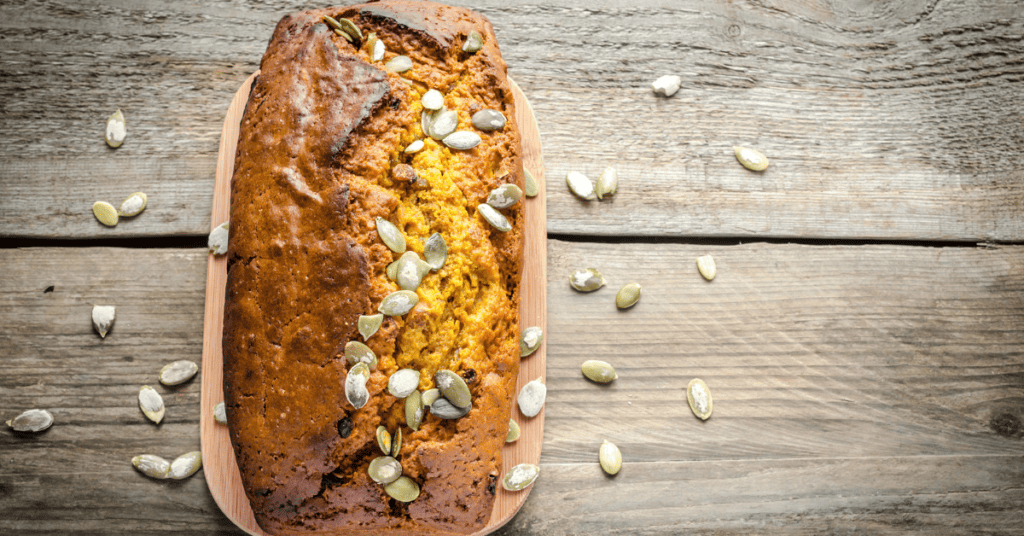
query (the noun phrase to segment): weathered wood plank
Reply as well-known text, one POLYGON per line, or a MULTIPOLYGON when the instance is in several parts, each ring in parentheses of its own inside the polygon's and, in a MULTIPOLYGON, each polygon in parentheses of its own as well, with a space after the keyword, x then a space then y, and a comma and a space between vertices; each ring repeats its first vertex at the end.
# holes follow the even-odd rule
MULTIPOLYGON (((837 247, 754 244, 731 246, 549 242, 548 398, 541 479, 522 512, 502 534, 674 534, 684 531, 824 532, 853 529, 876 532, 1013 532, 1022 522, 1024 459, 1019 451, 1024 433, 1024 248, 837 247), (705 423, 692 417, 681 388, 695 375, 707 380, 715 397, 715 414, 705 423), (565 275, 577 266, 597 266, 610 285, 590 295, 569 290, 565 275), (626 459, 623 472, 612 480, 601 475, 595 449, 604 438, 618 443, 626 459), (584 359, 603 359, 616 365, 620 378, 609 386, 592 385, 578 373, 584 359), (636 280, 645 287, 640 303, 624 313, 614 309, 613 295, 621 284, 636 280), (717 258, 718 276, 709 284, 697 275, 693 258, 707 252, 717 258)), ((7 327, 0 336, 0 417, 6 419, 29 407, 49 407, 58 423, 43 435, 22 437, 0 428, 0 533, 45 534, 77 529, 111 534, 234 533, 212 502, 201 475, 180 483, 153 482, 134 472, 128 460, 140 451, 172 456, 198 447, 199 381, 174 389, 159 387, 169 407, 166 424, 149 425, 137 408, 136 393, 142 383, 153 383, 161 365, 175 359, 200 359, 206 254, 203 250, 55 249, 0 250, 0 322, 7 327), (88 313, 95 302, 118 305, 118 321, 106 340, 93 334, 88 313)))
MULTIPOLYGON (((1024 74, 1024 18, 1016 2, 857 2, 838 4, 795 1, 782 3, 622 2, 605 0, 580 8, 569 0, 526 5, 488 0, 472 4, 494 21, 510 70, 534 104, 543 138, 549 180, 549 229, 556 234, 793 237, 1018 241, 1024 239, 1024 176, 1014 158, 1024 140, 1024 104, 1018 97, 1024 74), (621 190, 613 202, 584 204, 572 198, 562 184, 564 173, 574 168, 596 177, 606 165, 619 169, 621 190), (756 145, 772 159, 772 167, 760 174, 742 169, 730 155, 732 144, 756 145), (648 83, 664 72, 682 75, 685 88, 671 100, 654 98, 648 83)), ((207 233, 213 169, 222 116, 235 89, 256 67, 277 18, 301 4, 173 3, 127 0, 112 3, 49 0, 29 6, 10 1, 0 7, 5 52, 0 65, 0 235, 74 237, 207 233), (117 200, 144 187, 153 189, 153 213, 112 230, 98 228, 86 209, 97 199, 117 200), (105 117, 118 106, 127 114, 130 135, 124 147, 111 151, 101 141, 105 117), (53 185, 62 199, 40 201, 53 185)))

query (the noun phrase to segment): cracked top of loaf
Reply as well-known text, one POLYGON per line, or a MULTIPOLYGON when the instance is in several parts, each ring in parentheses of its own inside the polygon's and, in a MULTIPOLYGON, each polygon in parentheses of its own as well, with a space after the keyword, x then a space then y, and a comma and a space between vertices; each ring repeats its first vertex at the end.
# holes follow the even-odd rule
POLYGON ((472 533, 487 524, 500 486, 501 461, 518 370, 519 287, 522 264, 522 203, 500 211, 511 222, 511 232, 495 230, 476 210, 491 190, 505 183, 524 184, 512 92, 490 22, 472 11, 427 2, 392 0, 290 14, 278 22, 242 118, 232 185, 228 279, 223 343, 226 405, 231 439, 246 492, 260 527, 272 534, 358 534, 375 531, 397 534, 472 533), (424 240, 439 232, 448 244, 447 264, 423 277, 417 306, 405 316, 385 317, 381 329, 366 341, 379 360, 368 381, 369 403, 356 410, 345 398, 346 342, 362 339, 357 330, 358 316, 375 314, 382 298, 399 289, 384 270, 400 256, 382 243, 375 226, 377 216, 392 222, 404 233, 408 249, 422 256, 424 240), (416 432, 406 425, 403 401, 387 392, 388 376, 402 367, 421 371, 420 391, 434 387, 434 372, 448 368, 464 378, 472 393, 473 407, 462 419, 442 420, 427 412, 416 432), (404 473, 421 487, 420 496, 408 504, 393 500, 367 474, 368 463, 381 454, 374 436, 379 425, 404 434, 398 458, 404 473), (430 88, 444 93, 446 109, 458 111, 459 129, 477 132, 482 142, 470 150, 454 150, 422 133, 420 97, 430 88), (371 31, 386 45, 384 59, 375 63, 361 40, 347 41, 324 24, 323 15, 352 20, 367 40, 371 31), (499 110, 508 120, 503 129, 484 132, 473 127, 471 116, 481 109, 499 110), (398 54, 410 57, 413 68, 398 75, 383 65, 398 54), (483 47, 475 53, 462 52, 462 45, 473 30, 483 35, 483 47), (403 150, 416 140, 424 140, 424 149, 410 154, 403 150))

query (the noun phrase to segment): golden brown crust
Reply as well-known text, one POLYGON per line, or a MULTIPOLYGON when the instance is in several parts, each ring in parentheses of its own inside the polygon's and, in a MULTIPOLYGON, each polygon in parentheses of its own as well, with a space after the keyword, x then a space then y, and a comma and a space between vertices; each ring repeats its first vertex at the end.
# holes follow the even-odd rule
POLYGON ((483 527, 490 518, 518 368, 518 313, 523 217, 521 204, 502 210, 514 227, 506 234, 491 228, 475 210, 491 189, 509 181, 522 187, 519 134, 515 124, 513 100, 493 31, 487 19, 470 11, 429 2, 391 1, 303 12, 284 17, 275 30, 243 117, 232 186, 228 281, 223 342, 226 404, 231 437, 247 494, 262 528, 273 534, 357 534, 384 529, 393 534, 470 533, 483 527), (384 273, 387 265, 398 258, 376 236, 375 217, 386 218, 404 231, 410 250, 423 254, 422 240, 439 231, 450 246, 447 265, 423 278, 418 307, 403 317, 386 317, 381 330, 367 341, 380 360, 369 381, 370 402, 357 411, 347 402, 342 388, 348 367, 342 352, 347 341, 358 340, 357 317, 374 313, 382 298, 398 288, 384 273), (441 420, 428 414, 417 432, 405 426, 404 402, 387 393, 387 378, 400 367, 422 370, 421 390, 432 387, 434 371, 447 367, 466 378, 474 397, 474 410, 459 420, 441 420), (427 137, 424 150, 409 156, 402 149, 423 135, 420 128, 420 95, 431 87, 446 94, 445 105, 459 114, 460 129, 477 131, 483 142, 469 151, 455 151, 427 137), (379 424, 404 433, 400 459, 404 473, 421 485, 421 497, 406 505, 390 499, 365 471, 378 452, 373 434, 379 424), (375 32, 388 48, 384 61, 372 63, 368 54, 331 32, 321 20, 324 14, 352 20, 364 33, 375 32), (485 133, 472 128, 471 114, 483 108, 499 109, 509 120, 503 130, 485 133), (399 54, 409 55, 415 67, 400 76, 383 69, 384 62, 399 54), (484 47, 474 55, 460 51, 472 29, 484 35, 484 47), (410 164, 419 180, 395 180, 395 166, 410 164))

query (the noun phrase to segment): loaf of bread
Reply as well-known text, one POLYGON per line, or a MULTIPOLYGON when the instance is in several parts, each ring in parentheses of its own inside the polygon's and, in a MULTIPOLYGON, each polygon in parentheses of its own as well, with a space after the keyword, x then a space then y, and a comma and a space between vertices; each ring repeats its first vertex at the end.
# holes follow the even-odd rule
POLYGON ((492 191, 509 183, 522 188, 523 174, 512 92, 490 22, 472 11, 427 2, 392 0, 289 14, 276 27, 242 118, 231 191, 230 237, 223 345, 226 407, 231 439, 246 493, 259 524, 269 534, 455 534, 476 532, 487 524, 500 486, 502 457, 518 371, 519 289, 522 265, 522 201, 492 212, 483 207, 492 191), (385 298, 400 290, 387 268, 403 255, 395 240, 384 243, 388 222, 396 227, 423 280, 413 283, 416 305, 406 314, 384 315, 380 329, 364 340, 359 331, 360 317, 370 324, 385 298), (415 399, 450 380, 449 371, 466 382, 471 405, 445 394, 422 412, 418 427, 407 422, 406 401, 389 391, 389 378, 402 368, 420 372, 415 399), (371 478, 369 466, 387 447, 399 464, 404 486, 390 487, 371 478), (445 264, 422 275, 425 242, 436 233, 446 242, 445 264), (431 88, 441 93, 444 109, 424 114, 423 96, 431 88), (345 357, 350 341, 365 342, 376 358, 345 357), (386 431, 398 448, 379 446, 378 427, 386 431), (457 115, 457 137, 441 137, 452 125, 438 125, 457 115), (446 411, 466 414, 442 419, 446 411))

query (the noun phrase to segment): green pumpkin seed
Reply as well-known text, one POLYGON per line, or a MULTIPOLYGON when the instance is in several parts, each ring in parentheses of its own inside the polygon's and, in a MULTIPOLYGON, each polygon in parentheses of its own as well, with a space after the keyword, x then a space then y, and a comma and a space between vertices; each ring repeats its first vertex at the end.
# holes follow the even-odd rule
POLYGON ((520 410, 523 415, 527 417, 533 417, 537 415, 543 407, 546 397, 546 387, 541 377, 537 379, 529 382, 521 389, 517 399, 520 410))
POLYGON ((378 426, 376 430, 376 438, 378 446, 384 454, 386 456, 391 454, 391 435, 384 426, 378 426))
MULTIPOLYGON (((482 141, 479 135, 474 132, 468 131, 457 131, 445 136, 441 141, 450 148, 458 150, 468 150, 474 148, 482 141)), ((436 125, 435 130, 436 133, 436 125)))
POLYGON ((566 183, 571 192, 579 198, 585 200, 594 200, 596 196, 594 185, 590 179, 583 174, 575 171, 569 171, 566 176, 566 183))
POLYGON ((351 36, 352 38, 357 40, 362 41, 363 37, 361 30, 349 19, 345 18, 337 19, 337 21, 340 25, 339 29, 351 36))
POLYGON ((450 111, 442 108, 432 113, 429 118, 429 136, 436 140, 443 140, 457 130, 459 122, 457 111, 450 111))
POLYGON ((136 192, 127 197, 120 205, 117 212, 120 217, 132 217, 137 215, 143 211, 146 207, 148 198, 146 194, 142 192, 136 192))
POLYGON ((333 32, 337 35, 343 38, 348 42, 350 43, 354 43, 353 37, 346 32, 345 32, 339 29, 333 29, 333 32))
POLYGON ((491 109, 485 109, 474 113, 471 119, 474 126, 478 129, 484 131, 493 131, 502 129, 506 123, 506 117, 500 111, 491 109))
POLYGON ((372 315, 361 315, 358 320, 358 331, 365 341, 378 331, 382 324, 384 314, 379 313, 372 315))
POLYGON ((175 459, 170 465, 170 469, 168 474, 168 478, 176 480, 184 479, 195 474, 202 465, 202 455, 200 451, 194 451, 182 455, 175 459))
POLYGON ((697 258, 697 264, 699 272, 705 279, 709 281, 713 280, 716 275, 716 267, 714 259, 711 255, 706 255, 697 258))
POLYGON ((424 405, 422 402, 422 394, 418 391, 413 391, 410 395, 405 398, 405 411, 406 423, 408 427, 415 431, 418 430, 424 415, 424 405))
POLYGON ((441 397, 441 393, 439 389, 435 388, 431 388, 423 392, 421 399, 423 406, 427 407, 431 406, 441 397))
POLYGON ((347 360, 350 365, 354 365, 358 363, 365 363, 369 370, 375 370, 378 362, 375 353, 366 345, 358 341, 350 341, 346 343, 344 352, 347 360))
POLYGON ((527 463, 523 463, 515 466, 506 474, 503 480, 503 487, 509 491, 519 491, 531 485, 539 475, 540 469, 537 465, 527 463))
POLYGON ((632 307, 639 301, 641 294, 641 286, 637 283, 633 282, 623 286, 618 292, 616 296, 616 306, 620 309, 626 309, 632 307))
POLYGON ((521 434, 521 430, 518 424, 514 420, 510 420, 506 439, 506 443, 510 443, 515 441, 519 438, 521 434))
POLYGON ((397 457, 401 449, 402 443, 402 433, 401 428, 398 428, 392 436, 392 455, 397 457))
POLYGON ((389 221, 380 217, 376 217, 376 229, 381 239, 388 248, 397 253, 402 253, 406 251, 406 240, 399 228, 389 221))
POLYGON ((399 261, 397 260, 388 265, 385 272, 388 278, 393 281, 397 280, 398 269, 398 265, 399 261))
POLYGON ((392 72, 401 73, 411 70, 413 66, 412 60, 407 56, 403 55, 399 55, 386 62, 385 68, 392 72))
POLYGON ((420 258, 415 252, 407 251, 399 260, 396 269, 396 276, 395 280, 402 290, 411 291, 415 291, 420 285, 424 276, 430 271, 431 266, 420 258))
POLYGON ((483 44, 483 37, 478 31, 474 30, 469 33, 462 48, 463 52, 474 53, 480 50, 483 44))
POLYGON ((622 457, 621 452, 615 444, 605 440, 599 448, 599 462, 603 470, 610 475, 615 475, 621 470, 622 462, 622 457))
POLYGON ((126 130, 125 119, 120 109, 118 109, 109 117, 106 125, 105 136, 106 143, 112 148, 117 148, 121 146, 126 137, 126 130))
POLYGON ((213 412, 213 416, 216 422, 223 424, 227 424, 226 407, 225 402, 222 401, 215 405, 213 412))
POLYGON ((450 370, 442 369, 435 372, 435 382, 437 387, 447 400, 459 408, 465 408, 469 406, 471 402, 471 393, 469 388, 465 381, 456 373, 450 370))
POLYGON ((421 98, 421 103, 424 109, 431 110, 431 111, 440 109, 444 104, 444 95, 436 89, 429 89, 421 98))
POLYGON ((423 149, 425 144, 423 140, 416 140, 405 148, 404 152, 408 154, 415 153, 423 149))
POLYGON ((385 485, 384 490, 389 496, 398 501, 406 503, 411 502, 419 496, 420 492, 420 488, 418 484, 408 477, 402 476, 394 481, 385 485))
POLYGON ((446 261, 448 250, 447 245, 443 237, 440 233, 434 233, 429 237, 424 246, 424 257, 425 261, 430 267, 434 271, 440 270, 444 265, 446 261))
POLYGON ((479 212, 489 224, 499 231, 506 232, 510 231, 512 227, 507 218, 491 206, 487 204, 480 204, 477 208, 479 212))
POLYGON ((92 211, 99 222, 108 227, 113 227, 117 225, 118 221, 118 216, 117 211, 111 204, 104 201, 96 201, 92 207, 92 211))
POLYGON ((458 407, 445 398, 438 398, 430 407, 430 413, 438 418, 451 420, 460 418, 468 414, 472 408, 472 404, 464 408, 458 407))
POLYGON ((539 186, 535 177, 530 171, 524 168, 524 192, 527 197, 536 197, 539 193, 539 186))
POLYGON ((617 171, 613 168, 609 167, 602 173, 597 182, 595 193, 598 199, 602 200, 607 196, 613 196, 617 191, 617 171))
POLYGON ((162 457, 148 454, 135 456, 132 460, 133 466, 140 472, 147 476, 157 479, 167 479, 170 472, 171 463, 162 457))
POLYGON ((486 203, 496 209, 503 209, 512 206, 520 200, 523 194, 522 190, 516 184, 506 184, 492 190, 489 194, 486 203))
POLYGON ((687 390, 687 398, 690 408, 696 416, 703 420, 707 420, 711 415, 713 408, 713 401, 708 387, 704 381, 696 377, 688 383, 687 390))
POLYGON ((325 15, 322 19, 328 26, 335 30, 342 30, 342 26, 337 20, 332 17, 325 15))
POLYGON ((618 378, 617 373, 610 363, 598 360, 588 360, 583 363, 581 369, 584 376, 593 381, 600 383, 608 383, 618 378))
POLYGON ((159 424, 164 416, 165 412, 164 404, 161 396, 151 386, 145 385, 141 387, 138 397, 140 407, 146 417, 155 423, 159 424))
POLYGON ((13 419, 6 421, 6 424, 13 430, 19 432, 39 432, 47 429, 53 424, 54 420, 52 414, 46 410, 35 409, 31 409, 20 414, 13 419))
POLYGON ((199 368, 197 364, 191 361, 185 360, 180 360, 171 363, 163 367, 159 374, 159 379, 160 383, 170 386, 179 385, 189 380, 198 372, 199 368))
POLYGON ((420 380, 421 372, 413 369, 400 369, 391 375, 388 382, 388 391, 394 396, 401 399, 409 396, 416 391, 420 380))
POLYGON ((401 316, 407 314, 418 303, 419 297, 415 292, 406 290, 400 290, 390 294, 383 299, 378 309, 382 313, 389 316, 401 316))
POLYGON ((105 306, 95 305, 92 310, 92 320, 94 327, 103 339, 109 331, 115 319, 116 314, 116 310, 115 306, 105 306))
POLYGON ((396 481, 401 477, 403 469, 400 463, 393 457, 385 455, 376 458, 369 463, 368 473, 371 479, 378 483, 385 484, 389 484, 396 481))
POLYGON ((762 171, 768 167, 769 162, 766 156, 756 150, 744 147, 733 147, 736 159, 746 168, 755 171, 762 171))
POLYGON ((543 340, 543 331, 538 327, 529 327, 522 331, 520 338, 520 357, 526 357, 533 354, 540 346, 543 340))
POLYGON ((606 282, 602 274, 596 268, 588 268, 586 269, 573 272, 569 277, 570 284, 575 290, 583 292, 592 292, 604 286, 606 282))
POLYGON ((346 377, 345 384, 345 389, 346 399, 355 409, 359 409, 367 404, 369 397, 369 393, 366 387, 366 384, 370 374, 368 364, 360 362, 350 368, 346 377))
POLYGON ((229 237, 229 222, 225 221, 212 230, 208 238, 208 250, 212 252, 215 255, 223 255, 228 251, 229 237))

